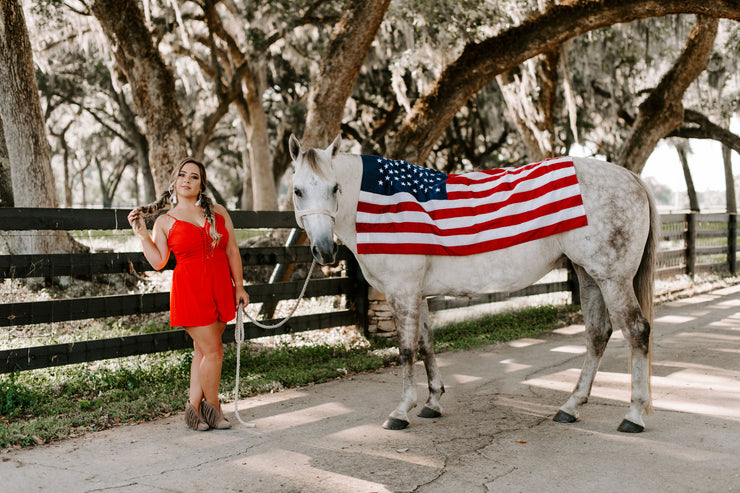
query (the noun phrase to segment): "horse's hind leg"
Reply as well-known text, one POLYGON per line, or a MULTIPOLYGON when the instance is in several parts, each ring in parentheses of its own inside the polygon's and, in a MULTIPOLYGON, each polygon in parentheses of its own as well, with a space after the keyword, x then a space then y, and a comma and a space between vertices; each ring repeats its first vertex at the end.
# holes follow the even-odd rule
POLYGON ((579 407, 587 402, 590 394, 593 382, 606 347, 612 333, 611 325, 602 294, 600 289, 592 277, 586 273, 582 267, 575 265, 575 269, 578 276, 580 286, 581 304, 586 330, 587 353, 578 381, 572 393, 567 401, 559 410, 553 419, 558 422, 569 423, 576 421, 579 415, 579 407))
POLYGON ((399 346, 399 357, 402 374, 402 399, 398 406, 389 416, 383 425, 384 428, 395 430, 405 429, 409 425, 408 411, 416 406, 417 392, 414 377, 414 361, 418 349, 419 331, 419 320, 421 299, 417 297, 400 297, 386 294, 388 302, 394 314, 398 336, 399 346))
POLYGON ((419 328, 419 353, 424 363, 427 375, 429 394, 427 401, 419 416, 425 418, 435 418, 441 416, 442 410, 439 400, 444 392, 444 385, 442 381, 440 372, 437 365, 433 347, 433 342, 429 322, 428 306, 426 300, 421 302, 419 328))
POLYGON ((623 282, 607 281, 601 284, 602 291, 614 328, 621 330, 629 346, 631 355, 631 398, 630 409, 619 426, 617 431, 634 433, 644 431, 643 413, 650 407, 650 377, 651 327, 640 308, 633 289, 631 281, 623 282))

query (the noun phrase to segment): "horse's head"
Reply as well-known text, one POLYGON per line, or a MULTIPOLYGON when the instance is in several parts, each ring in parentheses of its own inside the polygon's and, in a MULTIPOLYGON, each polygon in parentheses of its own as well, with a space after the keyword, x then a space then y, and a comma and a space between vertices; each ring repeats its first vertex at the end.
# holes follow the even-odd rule
POLYGON ((332 164, 332 160, 338 152, 342 136, 337 136, 330 146, 324 150, 310 148, 304 151, 296 137, 292 134, 289 141, 289 151, 294 164, 293 187, 293 196, 296 219, 300 227, 306 231, 311 245, 311 250, 316 261, 323 265, 334 263, 338 245, 334 241, 334 222, 338 207, 338 196, 340 189, 332 164))

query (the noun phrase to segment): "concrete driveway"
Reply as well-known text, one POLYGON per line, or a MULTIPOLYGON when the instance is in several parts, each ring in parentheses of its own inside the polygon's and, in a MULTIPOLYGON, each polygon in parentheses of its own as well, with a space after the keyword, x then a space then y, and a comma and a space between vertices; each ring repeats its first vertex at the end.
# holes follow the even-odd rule
MULTIPOLYGON (((473 351, 438 355, 447 391, 443 399, 444 417, 428 420, 413 416, 410 428, 403 431, 385 431, 380 426, 401 397, 398 368, 239 401, 240 414, 258 426, 250 430, 237 424, 229 431, 192 432, 185 428, 183 415, 138 425, 124 426, 49 445, 0 453, 0 490, 7 493, 40 491, 71 492, 113 491, 128 492, 217 491, 248 492, 553 492, 740 491, 740 285, 657 307, 652 388, 656 412, 646 418, 647 430, 637 436, 616 432, 629 401, 628 352, 620 334, 612 337, 589 403, 583 408, 580 421, 566 426, 550 420, 574 386, 585 352, 582 326, 570 326, 540 338, 514 341, 473 351)), ((420 407, 426 397, 423 367, 417 367, 420 407)), ((224 409, 235 424, 232 405, 224 409)))

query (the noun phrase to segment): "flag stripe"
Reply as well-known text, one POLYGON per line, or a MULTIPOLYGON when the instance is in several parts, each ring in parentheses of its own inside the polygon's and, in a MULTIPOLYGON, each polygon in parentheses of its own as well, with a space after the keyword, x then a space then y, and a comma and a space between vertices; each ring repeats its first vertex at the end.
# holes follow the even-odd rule
POLYGON ((464 222, 458 221, 442 225, 438 222, 423 221, 424 217, 418 214, 413 215, 400 214, 386 221, 374 223, 365 222, 357 224, 357 233, 426 233, 441 236, 472 235, 490 230, 525 224, 542 216, 555 215, 567 209, 573 209, 578 215, 581 211, 582 200, 579 195, 555 202, 548 202, 537 208, 508 215, 491 214, 488 219, 480 217, 470 218, 464 222))
POLYGON ((528 231, 532 231, 542 227, 549 227, 555 225, 562 219, 575 219, 579 217, 580 212, 577 207, 555 213, 534 218, 526 222, 488 230, 472 234, 460 234, 445 236, 439 236, 433 233, 427 232, 399 231, 390 235, 383 233, 366 233, 358 234, 358 241, 361 237, 365 241, 370 240, 392 244, 417 243, 429 242, 447 246, 459 246, 470 243, 471 244, 498 240, 509 237, 516 236, 528 231))
POLYGON ((566 176, 574 176, 574 170, 571 163, 569 167, 568 163, 556 163, 552 165, 535 167, 527 173, 522 175, 509 174, 497 176, 495 180, 476 180, 462 179, 466 175, 452 176, 447 180, 447 190, 449 199, 463 198, 463 196, 478 197, 484 197, 489 195, 510 193, 517 190, 527 190, 566 176), (452 197, 452 193, 465 194, 460 197, 452 197))
MULTIPOLYGON (((394 214, 414 211, 422 213, 432 220, 437 221, 469 216, 478 216, 499 211, 502 215, 508 210, 521 208, 524 203, 537 203, 538 199, 551 200, 572 196, 581 196, 575 175, 554 182, 561 188, 553 189, 549 184, 544 187, 509 195, 503 200, 485 200, 468 198, 441 200, 433 200, 422 203, 416 202, 411 194, 404 192, 397 193, 392 196, 384 196, 361 191, 358 206, 358 222, 375 219, 370 215, 379 214, 394 214)), ((384 222, 393 218, 383 218, 384 222)))
POLYGON ((358 253, 416 254, 441 255, 469 255, 507 247, 588 225, 573 164, 571 158, 561 158, 515 168, 508 168, 448 176, 436 171, 414 166, 404 162, 386 160, 375 156, 363 156, 363 176, 357 212, 358 253))
POLYGON ((562 167, 568 168, 572 166, 572 158, 568 157, 561 157, 552 159, 545 162, 541 162, 524 165, 514 168, 500 168, 488 170, 471 172, 463 174, 453 174, 448 176, 447 184, 466 184, 479 183, 489 181, 499 182, 502 180, 512 180, 518 177, 525 176, 534 171, 545 169, 558 169, 562 167))
POLYGON ((409 254, 432 255, 464 256, 477 254, 510 247, 519 244, 547 237, 556 234, 585 226, 583 218, 577 217, 564 220, 556 224, 542 227, 535 231, 525 231, 513 236, 471 244, 453 245, 449 246, 440 244, 408 241, 402 244, 375 242, 362 244, 362 248, 358 245, 358 254, 409 254))

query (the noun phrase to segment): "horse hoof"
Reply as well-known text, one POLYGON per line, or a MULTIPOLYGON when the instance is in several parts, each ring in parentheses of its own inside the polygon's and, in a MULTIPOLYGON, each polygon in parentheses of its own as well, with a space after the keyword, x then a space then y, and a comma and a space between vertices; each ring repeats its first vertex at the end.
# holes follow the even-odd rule
POLYGON ((425 406, 418 415, 419 417, 426 418, 436 418, 441 417, 441 413, 438 411, 431 409, 430 408, 425 406))
POLYGON ((636 424, 626 419, 623 419, 618 428, 618 432, 629 433, 640 433, 644 431, 644 426, 636 424))
POLYGON ((408 421, 394 418, 388 418, 383 425, 383 429, 394 430, 402 430, 408 427, 409 423, 408 421))
POLYGON ((554 421, 561 423, 572 423, 576 421, 577 419, 576 417, 572 415, 561 410, 559 410, 555 416, 553 418, 554 421))

